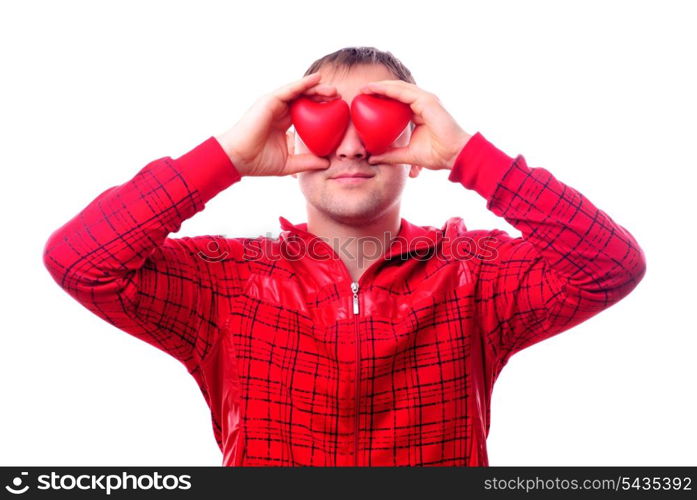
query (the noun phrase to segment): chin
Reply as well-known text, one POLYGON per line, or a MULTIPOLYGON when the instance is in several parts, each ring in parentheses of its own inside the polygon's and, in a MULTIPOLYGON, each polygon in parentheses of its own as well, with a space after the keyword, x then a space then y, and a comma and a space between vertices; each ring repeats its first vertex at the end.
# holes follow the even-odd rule
POLYGON ((368 224, 373 218, 363 214, 331 214, 332 219, 342 224, 352 226, 363 226, 368 224))
POLYGON ((366 224, 374 220, 378 214, 382 212, 379 207, 371 206, 365 206, 357 207, 353 207, 334 207, 326 212, 333 218, 333 219, 346 224, 354 224, 352 225, 366 224))

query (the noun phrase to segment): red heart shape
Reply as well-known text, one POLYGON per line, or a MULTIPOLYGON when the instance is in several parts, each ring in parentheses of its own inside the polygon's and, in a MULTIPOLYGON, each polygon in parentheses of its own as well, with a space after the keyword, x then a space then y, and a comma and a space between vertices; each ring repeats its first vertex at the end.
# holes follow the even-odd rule
POLYGON ((376 94, 359 94, 354 97, 351 106, 351 118, 364 145, 368 152, 375 155, 385 152, 390 146, 402 133, 412 117, 412 111, 409 105, 395 99, 376 94))
POLYGON ((342 140, 348 126, 350 118, 350 112, 348 104, 343 99, 335 99, 330 101, 318 102, 306 97, 298 97, 290 106, 291 120, 297 133, 308 148, 317 156, 327 156, 336 149, 342 140))

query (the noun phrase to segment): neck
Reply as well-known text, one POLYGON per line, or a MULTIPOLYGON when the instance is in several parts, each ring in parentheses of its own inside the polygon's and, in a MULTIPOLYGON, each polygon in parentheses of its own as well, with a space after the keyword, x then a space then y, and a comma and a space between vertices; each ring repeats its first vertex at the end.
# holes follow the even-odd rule
POLYGON ((379 217, 364 223, 352 223, 336 220, 308 205, 308 214, 307 231, 329 243, 347 267, 353 280, 357 281, 370 265, 383 257, 392 239, 396 237, 400 228, 401 218, 399 212, 399 204, 397 204, 379 217))

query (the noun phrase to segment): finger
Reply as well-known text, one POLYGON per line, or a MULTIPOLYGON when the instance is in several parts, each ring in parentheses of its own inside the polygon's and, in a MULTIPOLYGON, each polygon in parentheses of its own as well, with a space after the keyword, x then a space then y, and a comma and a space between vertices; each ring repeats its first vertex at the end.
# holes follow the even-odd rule
POLYGON ((378 155, 373 155, 368 159, 368 163, 372 165, 381 163, 394 164, 412 163, 411 153, 408 147, 401 147, 399 148, 393 148, 385 152, 378 155))
POLYGON ((400 100, 401 101, 410 104, 414 102, 421 97, 423 97, 428 94, 423 90, 410 83, 399 80, 384 80, 367 83, 359 90, 364 93, 376 93, 400 100))
POLYGON ((326 96, 322 95, 310 95, 312 96, 307 96, 307 98, 315 102, 329 102, 335 100, 339 100, 341 96, 335 95, 326 96))
POLYGON ((317 170, 324 170, 330 166, 329 160, 309 153, 304 154, 289 155, 287 159, 284 171, 287 175, 304 171, 317 170))
POLYGON ((302 94, 303 97, 306 97, 315 102, 322 102, 331 101, 341 98, 337 91, 336 87, 325 84, 317 84, 317 85, 309 89, 302 94))
POLYGON ((337 95, 337 91, 336 87, 325 84, 320 83, 305 91, 303 95, 323 95, 328 96, 337 95))
POLYGON ((280 88, 273 92, 274 95, 283 101, 288 102, 308 89, 316 85, 320 81, 321 75, 318 71, 309 75, 297 81, 280 88))

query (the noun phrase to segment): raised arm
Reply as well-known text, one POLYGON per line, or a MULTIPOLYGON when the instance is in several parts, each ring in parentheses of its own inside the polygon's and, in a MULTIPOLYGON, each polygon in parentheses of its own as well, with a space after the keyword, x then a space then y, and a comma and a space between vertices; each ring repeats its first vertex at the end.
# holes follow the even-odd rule
POLYGON ((104 320, 170 354, 183 363, 190 372, 196 369, 216 340, 219 331, 218 316, 219 307, 216 280, 222 266, 213 259, 204 258, 217 248, 241 249, 241 241, 212 236, 172 239, 168 235, 179 230, 182 222, 202 210, 208 200, 244 176, 257 175, 286 175, 305 170, 326 168, 329 162, 312 154, 294 154, 289 151, 287 129, 291 126, 288 103, 300 95, 332 97, 336 92, 319 83, 319 74, 315 73, 262 96, 231 129, 217 137, 211 137, 180 158, 164 157, 149 163, 130 180, 103 192, 76 216, 51 234, 44 248, 43 261, 55 281, 76 300, 104 320))
POLYGON ((511 159, 477 132, 459 154, 448 179, 477 192, 487 200, 487 208, 521 231, 522 237, 514 238, 500 230, 474 232, 482 254, 470 261, 478 277, 477 318, 486 347, 501 367, 515 352, 574 326, 616 303, 632 291, 645 275, 646 263, 644 253, 630 233, 576 190, 564 184, 543 168, 530 168, 522 155, 511 159))
POLYGON ((208 245, 214 237, 170 239, 167 235, 178 231, 182 222, 204 208, 205 203, 219 192, 240 179, 240 175, 216 139, 211 137, 180 158, 165 157, 152 161, 127 182, 104 191, 78 214, 50 235, 45 245, 43 256, 44 264, 59 286, 89 310, 106 321, 170 354, 183 363, 191 371, 206 353, 217 333, 215 278, 210 263, 200 257, 199 252, 210 252, 208 245))
POLYGON ((544 168, 528 168, 523 155, 513 159, 492 145, 480 133, 470 136, 443 107, 439 97, 412 84, 398 79, 367 83, 360 91, 385 95, 410 105, 416 126, 407 147, 394 148, 371 158, 370 163, 406 163, 434 170, 450 169, 449 179, 477 192, 488 200, 487 208, 521 231, 523 237, 513 238, 501 230, 468 232, 477 240, 477 255, 463 259, 477 277, 476 306, 476 323, 481 331, 483 344, 495 373, 513 353, 580 323, 617 302, 635 288, 645 273, 645 256, 632 235, 577 191, 561 182, 544 168))

